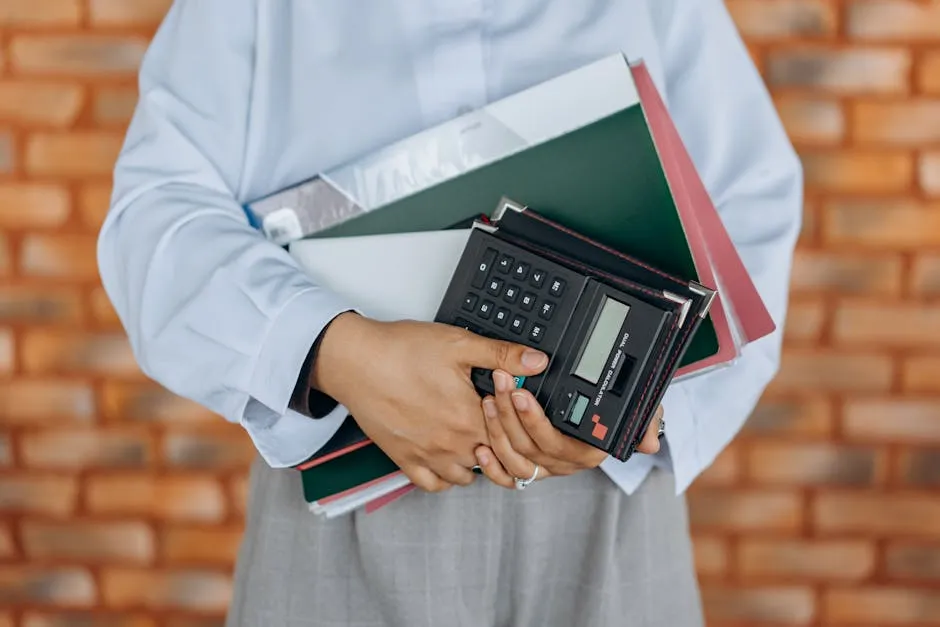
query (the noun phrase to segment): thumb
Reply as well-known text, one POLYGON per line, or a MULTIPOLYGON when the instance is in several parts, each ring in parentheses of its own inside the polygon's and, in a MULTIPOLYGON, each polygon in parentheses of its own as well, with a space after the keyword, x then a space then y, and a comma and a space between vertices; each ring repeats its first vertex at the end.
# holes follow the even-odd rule
POLYGON ((468 366, 492 370, 500 369, 515 375, 534 375, 540 373, 548 364, 548 356, 543 352, 512 342, 488 338, 471 333, 472 337, 467 351, 460 356, 468 366))

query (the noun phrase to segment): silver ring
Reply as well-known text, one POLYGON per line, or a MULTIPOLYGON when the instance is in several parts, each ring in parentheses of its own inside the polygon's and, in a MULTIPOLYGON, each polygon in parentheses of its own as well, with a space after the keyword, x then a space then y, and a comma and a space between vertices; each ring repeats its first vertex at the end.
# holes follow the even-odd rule
POLYGON ((528 485, 534 482, 537 478, 540 471, 540 467, 539 464, 536 464, 534 474, 528 479, 514 478, 515 484, 516 489, 520 491, 525 489, 528 485))

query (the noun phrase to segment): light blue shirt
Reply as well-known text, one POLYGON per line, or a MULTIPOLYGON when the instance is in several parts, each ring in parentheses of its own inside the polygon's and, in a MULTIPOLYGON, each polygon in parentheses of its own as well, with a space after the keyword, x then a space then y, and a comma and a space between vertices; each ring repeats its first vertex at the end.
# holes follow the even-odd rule
POLYGON ((646 61, 730 234, 779 328, 775 334, 748 346, 735 366, 672 385, 664 399, 668 452, 655 456, 636 455, 626 463, 610 459, 601 467, 624 491, 633 492, 655 463, 669 467, 675 474, 677 491, 683 491, 737 433, 778 368, 792 252, 800 224, 803 174, 770 100, 721 0, 176 0, 157 33, 140 69, 140 100, 115 170, 112 207, 100 234, 98 254, 102 281, 127 331, 136 357, 145 373, 175 393, 198 402, 245 429, 268 465, 284 468, 303 461, 330 437, 344 415, 314 421, 286 409, 298 372, 311 343, 329 319, 354 306, 309 280, 286 251, 267 241, 247 223, 241 205, 414 132, 616 52, 646 61))

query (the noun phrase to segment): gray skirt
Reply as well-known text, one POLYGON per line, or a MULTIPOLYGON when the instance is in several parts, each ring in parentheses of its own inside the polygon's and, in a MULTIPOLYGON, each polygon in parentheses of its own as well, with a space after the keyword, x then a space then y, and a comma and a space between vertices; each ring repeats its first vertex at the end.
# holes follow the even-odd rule
POLYGON ((674 495, 672 476, 655 470, 634 495, 626 496, 600 470, 537 482, 521 493, 500 488, 481 477, 469 488, 454 488, 442 494, 411 493, 373 514, 356 514, 326 522, 306 511, 296 471, 274 471, 257 461, 252 470, 246 530, 235 574, 234 597, 226 624, 230 627, 697 627, 704 625, 695 574, 684 499, 674 495))

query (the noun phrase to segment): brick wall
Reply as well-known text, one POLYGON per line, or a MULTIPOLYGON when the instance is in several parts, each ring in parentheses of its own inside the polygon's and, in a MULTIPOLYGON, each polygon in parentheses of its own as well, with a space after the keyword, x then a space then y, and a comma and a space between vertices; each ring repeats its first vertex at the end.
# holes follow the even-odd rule
MULTIPOLYGON (((728 0, 805 162, 808 185, 805 228, 797 254, 784 368, 745 431, 693 489, 689 498, 710 625, 940 625, 940 375, 940 128, 940 3, 897 0, 728 0)), ((0 605, 0 627, 218 627, 230 591, 229 575, 240 534, 250 444, 235 427, 163 391, 140 376, 96 276, 93 243, 108 202, 109 174, 135 99, 134 72, 168 0, 0 0, 0 605)))

